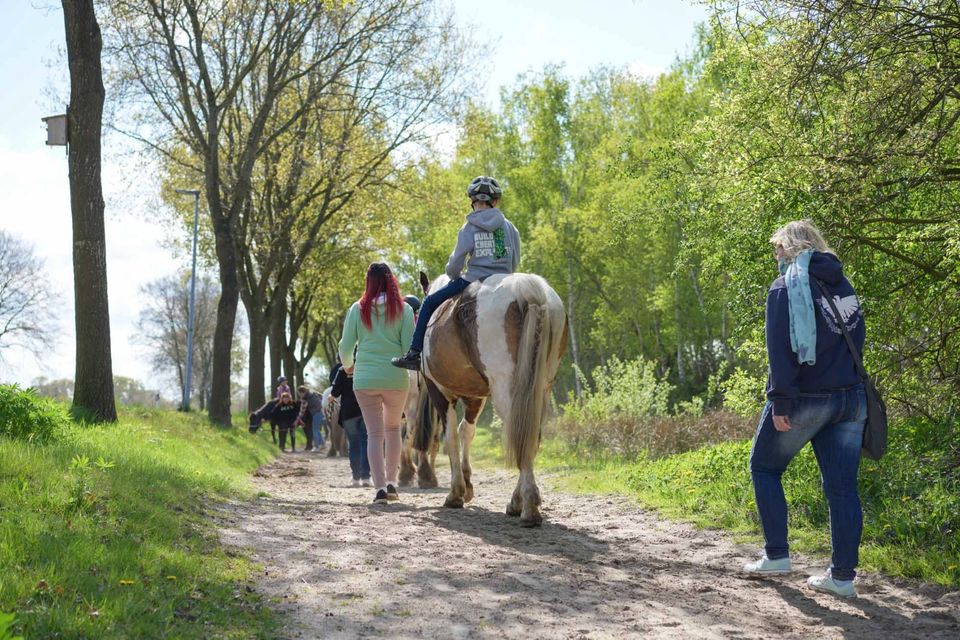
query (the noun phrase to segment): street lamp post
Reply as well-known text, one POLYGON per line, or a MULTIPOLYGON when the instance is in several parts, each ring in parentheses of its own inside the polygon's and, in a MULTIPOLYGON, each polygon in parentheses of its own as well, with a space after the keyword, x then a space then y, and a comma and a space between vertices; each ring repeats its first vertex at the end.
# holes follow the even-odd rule
POLYGON ((192 247, 192 260, 190 293, 188 313, 187 354, 186 369, 181 410, 186 412, 190 409, 192 363, 193 357, 193 339, 194 333, 195 311, 196 264, 197 258, 198 228, 199 201, 200 190, 192 190, 176 189, 176 193, 183 195, 192 195, 195 201, 193 238, 192 247))

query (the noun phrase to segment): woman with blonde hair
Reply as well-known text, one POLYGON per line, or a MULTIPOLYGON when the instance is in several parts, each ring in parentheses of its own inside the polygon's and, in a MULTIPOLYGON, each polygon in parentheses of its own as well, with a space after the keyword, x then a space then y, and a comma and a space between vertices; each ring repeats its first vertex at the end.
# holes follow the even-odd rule
POLYGON ((391 359, 400 356, 412 338, 414 329, 413 310, 402 299, 397 281, 389 266, 384 263, 372 263, 368 269, 364 294, 360 300, 352 305, 347 313, 339 346, 339 352, 345 372, 352 373, 354 391, 367 431, 367 454, 376 493, 374 503, 400 500, 396 489, 401 453, 401 419, 408 389, 408 376, 406 372, 391 366, 391 359))
POLYGON ((781 275, 770 286, 766 303, 766 343, 769 365, 767 400, 754 440, 750 461, 756 503, 765 540, 765 552, 760 560, 746 565, 744 571, 757 575, 785 574, 791 570, 787 525, 787 507, 781 477, 793 457, 810 441, 821 471, 823 489, 829 505, 832 564, 825 574, 808 578, 810 587, 844 597, 856 596, 854 585, 863 518, 857 487, 857 478, 867 406, 864 387, 840 323, 844 324, 861 354, 865 339, 864 320, 854 288, 843 274, 842 264, 814 224, 807 219, 788 223, 776 231, 770 239, 781 275), (830 297, 838 311, 835 315, 826 296, 830 297))

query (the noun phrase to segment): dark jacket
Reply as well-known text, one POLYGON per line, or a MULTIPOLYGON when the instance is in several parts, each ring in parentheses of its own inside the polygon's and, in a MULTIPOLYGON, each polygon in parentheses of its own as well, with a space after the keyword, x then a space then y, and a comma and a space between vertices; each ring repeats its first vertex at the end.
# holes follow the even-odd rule
POLYGON ((353 388, 353 382, 352 377, 347 375, 342 366, 338 365, 333 381, 331 393, 332 396, 340 399, 341 405, 339 417, 341 425, 346 421, 361 415, 361 411, 356 398, 353 388))
POLYGON ((766 306, 766 343, 769 362, 769 373, 766 391, 768 400, 773 402, 775 415, 790 415, 794 400, 801 394, 819 393, 853 386, 861 381, 856 369, 855 362, 842 332, 827 301, 822 295, 816 279, 823 281, 841 316, 858 350, 862 355, 865 338, 864 320, 856 294, 850 282, 844 277, 840 260, 832 254, 814 252, 809 267, 811 291, 814 304, 817 339, 815 365, 801 365, 791 347, 787 288, 783 277, 776 278, 769 289, 766 306))
POLYGON ((287 405, 277 402, 273 408, 267 413, 263 413, 263 418, 282 428, 292 428, 294 425, 299 415, 299 404, 295 402, 287 405))

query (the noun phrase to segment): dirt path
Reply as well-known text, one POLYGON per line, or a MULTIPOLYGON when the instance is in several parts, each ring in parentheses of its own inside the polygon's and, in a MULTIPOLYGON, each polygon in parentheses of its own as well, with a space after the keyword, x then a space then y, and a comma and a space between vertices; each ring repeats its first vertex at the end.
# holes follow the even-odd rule
MULTIPOLYGON (((400 504, 372 505, 372 490, 350 488, 347 460, 300 453, 284 457, 258 471, 255 484, 265 495, 252 502, 228 504, 220 514, 224 542, 249 549, 264 569, 257 588, 285 612, 284 638, 686 638, 928 638, 956 640, 960 635, 960 592, 943 594, 934 589, 909 588, 870 574, 858 581, 860 597, 849 602, 808 590, 804 579, 824 565, 801 557, 792 576, 775 580, 743 579, 731 571, 757 554, 757 549, 735 545, 719 533, 667 522, 633 505, 611 498, 567 495, 550 490, 549 481, 543 483, 545 526, 529 530, 502 514, 515 480, 507 472, 476 471, 474 478, 478 498, 464 510, 443 509, 444 490, 402 490, 400 504)), ((450 476, 442 468, 441 483, 450 476)))

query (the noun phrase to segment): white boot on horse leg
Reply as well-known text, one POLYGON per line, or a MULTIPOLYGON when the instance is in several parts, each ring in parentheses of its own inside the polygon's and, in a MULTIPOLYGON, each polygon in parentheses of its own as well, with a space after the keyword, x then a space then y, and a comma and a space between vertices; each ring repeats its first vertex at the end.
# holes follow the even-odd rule
POLYGON ((476 424, 462 420, 459 427, 462 451, 462 474, 464 479, 465 487, 464 502, 471 502, 474 497, 474 489, 471 480, 472 470, 469 459, 469 450, 476 431, 476 424))
POLYGON ((466 485, 464 479, 461 461, 461 455, 459 439, 459 429, 452 427, 456 420, 456 410, 452 403, 447 410, 446 421, 446 439, 447 451, 451 466, 451 480, 450 493, 446 499, 445 506, 452 508, 462 508, 464 504, 464 499, 466 492, 466 485))
POLYGON ((520 521, 522 526, 532 527, 541 525, 543 519, 539 509, 541 502, 541 497, 537 486, 534 479, 532 465, 529 469, 521 470, 519 483, 522 502, 520 521))

